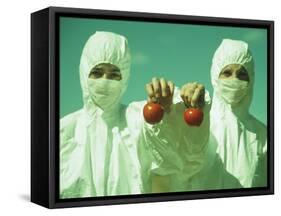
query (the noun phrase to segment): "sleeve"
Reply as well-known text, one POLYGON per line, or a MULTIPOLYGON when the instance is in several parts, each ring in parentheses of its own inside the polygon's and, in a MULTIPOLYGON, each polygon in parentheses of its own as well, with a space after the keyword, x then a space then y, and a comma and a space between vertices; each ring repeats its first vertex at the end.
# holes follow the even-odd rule
POLYGON ((65 193, 68 188, 69 190, 72 180, 72 179, 69 175, 70 159, 71 155, 73 152, 76 146, 74 140, 74 134, 76 122, 76 116, 74 113, 65 117, 60 120, 60 144, 59 142, 60 148, 60 178, 60 197, 65 197, 65 193))
POLYGON ((72 114, 69 115, 65 117, 60 120, 60 144, 59 142, 60 148, 60 171, 63 172, 65 167, 64 166, 65 162, 67 161, 70 154, 73 150, 75 146, 74 143, 74 134, 76 123, 76 116, 72 114))
POLYGON ((193 127, 189 126, 184 122, 183 115, 185 108, 184 104, 181 100, 177 90, 174 99, 174 104, 172 105, 170 113, 165 113, 164 117, 160 123, 155 125, 144 123, 144 134, 147 144, 151 150, 153 158, 151 169, 152 172, 158 175, 169 175, 188 171, 191 174, 198 170, 201 165, 203 164, 205 147, 208 141, 209 133, 209 122, 210 100, 209 94, 207 92, 205 98, 206 104, 203 109, 204 115, 204 119, 200 127, 193 127))
MULTIPOLYGON (((180 137, 179 152, 184 162, 184 174, 185 178, 189 178, 199 172, 203 168, 204 162, 206 158, 207 146, 209 140, 210 132, 210 118, 209 116, 211 104, 211 100, 209 95, 206 91, 205 98, 205 105, 203 109, 204 117, 203 121, 199 127, 190 126, 184 122, 182 124, 179 136, 180 137)), ((178 104, 178 108, 182 113, 185 108, 183 103, 178 104)))
POLYGON ((183 161, 179 156, 177 150, 177 145, 178 145, 176 137, 178 137, 178 131, 176 127, 174 128, 171 126, 176 124, 174 117, 173 119, 174 112, 173 107, 169 114, 165 113, 164 117, 160 123, 156 125, 151 125, 147 123, 144 123, 143 132, 145 138, 145 142, 152 155, 153 161, 152 159, 151 170, 154 174, 161 175, 168 175, 179 172, 183 169, 183 161))
POLYGON ((255 173, 253 180, 252 186, 255 187, 264 187, 268 185, 267 178, 268 180, 268 175, 267 164, 268 160, 267 155, 267 144, 268 146, 267 139, 267 129, 265 125, 263 125, 259 127, 258 134, 258 143, 259 147, 258 154, 258 158, 257 165, 255 173))

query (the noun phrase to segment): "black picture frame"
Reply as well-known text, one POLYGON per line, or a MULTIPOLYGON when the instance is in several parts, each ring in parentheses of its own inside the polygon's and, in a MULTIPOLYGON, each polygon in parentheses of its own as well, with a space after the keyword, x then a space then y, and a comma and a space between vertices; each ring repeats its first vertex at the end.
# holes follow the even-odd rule
POLYGON ((57 208, 100 205, 165 201, 228 197, 274 194, 274 21, 238 19, 194 16, 148 13, 102 10, 70 8, 54 7, 50 7, 31 14, 31 201, 48 208, 57 208), (151 22, 195 24, 202 25, 264 28, 267 30, 267 64, 268 78, 267 83, 268 89, 267 93, 268 103, 267 123, 268 137, 268 183, 267 187, 208 191, 182 192, 154 194, 132 195, 105 197, 59 199, 59 185, 58 180, 59 172, 58 168, 59 158, 59 62, 59 27, 58 20, 60 16, 64 16, 86 18, 96 18, 151 22))

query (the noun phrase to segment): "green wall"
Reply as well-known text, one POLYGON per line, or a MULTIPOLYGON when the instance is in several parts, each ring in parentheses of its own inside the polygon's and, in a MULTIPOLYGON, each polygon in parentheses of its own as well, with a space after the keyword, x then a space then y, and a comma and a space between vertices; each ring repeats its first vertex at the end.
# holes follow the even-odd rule
POLYGON ((267 118, 267 81, 267 33, 265 29, 222 27, 218 27, 198 25, 169 24, 163 23, 139 22, 78 18, 62 17, 60 20, 60 116, 62 117, 82 107, 82 95, 79 78, 79 62, 82 49, 87 39, 96 31, 108 31, 117 33, 123 35, 128 39, 132 57, 132 62, 130 83, 126 92, 122 99, 122 103, 127 104, 133 101, 138 101, 147 99, 144 87, 146 83, 150 81, 152 77, 164 77, 173 81, 179 87, 187 82, 196 81, 203 83, 208 91, 212 94, 212 88, 210 78, 210 71, 212 56, 223 38, 237 39, 246 41, 249 45, 254 56, 256 68, 256 76, 253 102, 251 106, 251 112, 260 120, 266 124, 267 118))

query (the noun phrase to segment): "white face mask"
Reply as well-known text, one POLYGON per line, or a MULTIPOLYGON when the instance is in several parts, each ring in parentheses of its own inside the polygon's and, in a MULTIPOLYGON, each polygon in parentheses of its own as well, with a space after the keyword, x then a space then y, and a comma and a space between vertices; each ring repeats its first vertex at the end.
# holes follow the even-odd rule
POLYGON ((233 105, 238 104, 245 96, 248 92, 249 87, 248 89, 249 84, 248 81, 245 81, 237 79, 219 79, 218 82, 218 89, 222 97, 228 104, 233 105))
POLYGON ((102 78, 96 79, 88 78, 88 86, 90 95, 95 104, 99 106, 102 110, 107 109, 114 105, 118 103, 121 97, 122 87, 122 85, 120 81, 104 79, 102 78))

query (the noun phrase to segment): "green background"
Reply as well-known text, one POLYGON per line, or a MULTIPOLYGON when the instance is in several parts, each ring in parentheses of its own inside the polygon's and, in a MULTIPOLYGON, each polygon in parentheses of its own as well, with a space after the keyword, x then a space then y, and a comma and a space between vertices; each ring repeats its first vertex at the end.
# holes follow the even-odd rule
POLYGON ((82 99, 82 93, 79 78, 79 68, 80 56, 84 45, 88 38, 96 31, 108 31, 117 33, 125 36, 128 40, 132 57, 131 75, 128 88, 122 99, 122 103, 127 104, 133 101, 146 100, 145 84, 149 82, 154 77, 163 77, 174 82, 179 87, 188 82, 193 81, 197 81, 205 85, 206 89, 212 94, 213 90, 211 85, 210 74, 211 63, 214 52, 224 38, 235 39, 246 41, 249 45, 254 57, 255 61, 256 70, 253 102, 250 109, 251 113, 265 124, 267 123, 267 31, 263 29, 210 26, 200 25, 173 24, 129 21, 61 17, 60 20, 60 118, 70 113, 79 109, 83 106, 82 99))

